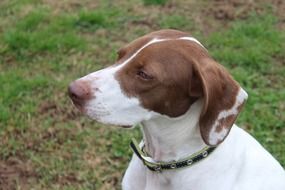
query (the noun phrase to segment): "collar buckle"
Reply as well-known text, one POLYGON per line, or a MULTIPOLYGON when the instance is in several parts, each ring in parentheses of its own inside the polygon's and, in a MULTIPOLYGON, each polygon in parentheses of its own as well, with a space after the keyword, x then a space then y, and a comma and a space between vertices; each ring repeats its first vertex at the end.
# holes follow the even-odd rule
POLYGON ((161 173, 162 172, 162 168, 161 165, 156 165, 158 166, 154 166, 154 168, 153 168, 155 172, 161 173))

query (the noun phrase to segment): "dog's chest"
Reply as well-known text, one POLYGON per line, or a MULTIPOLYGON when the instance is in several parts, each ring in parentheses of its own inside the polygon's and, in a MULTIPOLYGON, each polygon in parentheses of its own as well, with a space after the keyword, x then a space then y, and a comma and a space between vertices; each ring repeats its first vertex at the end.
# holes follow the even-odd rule
POLYGON ((159 173, 155 173, 147 171, 145 172, 146 178, 146 185, 145 189, 162 189, 169 190, 173 189, 172 185, 172 181, 170 176, 168 175, 163 174, 159 173))
MULTIPOLYGON (((227 175, 227 180, 224 180, 224 177, 218 177, 222 175, 217 175, 213 174, 213 170, 217 171, 217 168, 214 166, 211 168, 204 166, 196 166, 184 169, 181 169, 173 171, 166 171, 159 173, 148 170, 141 162, 135 155, 126 173, 125 178, 123 184, 124 190, 130 190, 136 187, 136 190, 177 190, 175 189, 183 190, 212 189, 212 187, 222 187, 219 189, 231 189, 231 185, 234 184, 233 181, 236 177, 227 175)), ((206 163, 201 165, 207 165, 206 163)))
POLYGON ((140 189, 143 190, 177 190, 175 189, 184 190, 197 190, 197 189, 201 190, 205 190, 212 189, 212 187, 219 187, 219 189, 233 189, 234 179, 236 178, 229 176, 227 177, 227 181, 214 175, 209 175, 205 172, 204 174, 200 173, 197 175, 192 175, 190 170, 183 172, 176 172, 176 174, 171 176, 171 174, 164 174, 160 173, 156 174, 146 174, 146 184, 145 188, 140 189))

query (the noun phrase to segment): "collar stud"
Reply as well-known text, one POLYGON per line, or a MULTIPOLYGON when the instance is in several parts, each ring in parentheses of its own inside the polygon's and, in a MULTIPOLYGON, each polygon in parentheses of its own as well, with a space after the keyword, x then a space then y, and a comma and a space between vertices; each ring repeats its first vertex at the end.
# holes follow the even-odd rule
POLYGON ((193 162, 193 160, 191 159, 189 160, 187 160, 187 164, 188 166, 192 164, 193 162))
POLYGON ((208 156, 208 152, 206 151, 204 151, 202 155, 204 158, 208 156))
POLYGON ((159 165, 157 166, 155 166, 154 169, 156 172, 161 172, 162 170, 161 166, 159 165))
POLYGON ((171 170, 172 169, 175 169, 176 168, 176 164, 174 163, 170 165, 171 170))

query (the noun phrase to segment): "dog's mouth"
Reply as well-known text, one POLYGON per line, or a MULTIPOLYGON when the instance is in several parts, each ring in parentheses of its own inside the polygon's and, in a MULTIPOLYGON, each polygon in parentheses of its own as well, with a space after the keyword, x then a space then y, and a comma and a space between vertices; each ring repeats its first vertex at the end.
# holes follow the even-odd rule
POLYGON ((133 126, 131 123, 118 121, 119 120, 114 120, 110 119, 114 115, 108 111, 104 109, 100 109, 97 107, 92 107, 87 105, 85 106, 87 107, 82 109, 84 114, 88 116, 91 119, 106 125, 112 125, 120 127, 126 129, 132 128, 133 126))
POLYGON ((72 103, 80 112, 85 113, 85 108, 84 110, 85 104, 86 103, 82 103, 82 101, 74 99, 72 99, 72 103))

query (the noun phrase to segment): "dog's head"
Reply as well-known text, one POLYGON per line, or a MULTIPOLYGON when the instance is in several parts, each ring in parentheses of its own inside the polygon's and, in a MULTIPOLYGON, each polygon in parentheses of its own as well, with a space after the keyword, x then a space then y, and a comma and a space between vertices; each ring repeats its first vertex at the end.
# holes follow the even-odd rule
POLYGON ((246 93, 224 68, 212 59, 208 54, 206 49, 194 38, 183 32, 172 30, 161 30, 144 36, 132 42, 118 51, 118 58, 115 64, 109 67, 90 74, 79 79, 70 84, 69 89, 69 94, 74 103, 80 110, 99 122, 124 126, 131 126, 143 121, 164 115, 171 117, 177 117, 183 115, 197 99, 203 98, 204 104, 199 120, 201 135, 204 141, 209 145, 216 145, 223 141, 228 134, 247 97, 246 93))

